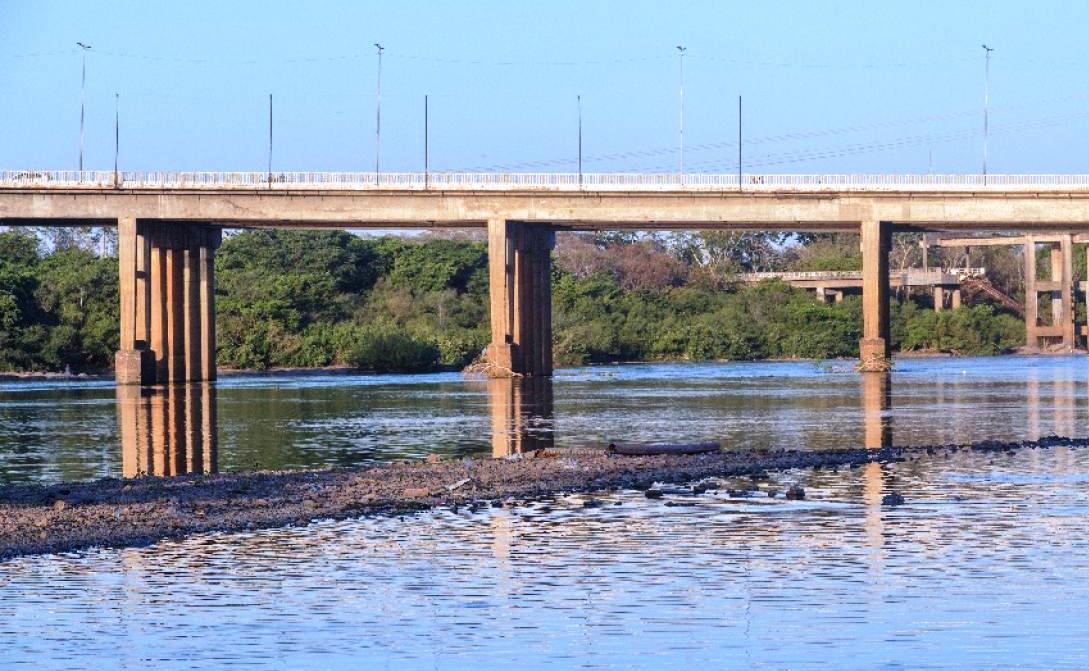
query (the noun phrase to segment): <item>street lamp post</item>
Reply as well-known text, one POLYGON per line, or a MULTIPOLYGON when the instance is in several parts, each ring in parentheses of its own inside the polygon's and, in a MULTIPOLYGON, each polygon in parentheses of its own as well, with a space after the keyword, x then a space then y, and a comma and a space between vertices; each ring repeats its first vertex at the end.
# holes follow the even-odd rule
POLYGON ((384 48, 380 43, 373 44, 377 50, 377 77, 376 100, 376 138, 375 179, 375 184, 379 185, 380 165, 381 125, 381 85, 382 63, 382 55, 384 48))
POLYGON ((425 189, 429 188, 430 161, 429 142, 429 110, 428 95, 425 93, 424 102, 424 149, 425 189))
POLYGON ((270 92, 268 99, 268 145, 267 168, 267 185, 270 189, 272 185, 272 163, 273 141, 273 94, 270 92))
POLYGON ((684 57, 687 50, 686 47, 678 45, 677 47, 679 58, 679 148, 679 168, 682 185, 684 178, 684 57))
POLYGON ((82 174, 84 166, 83 158, 84 152, 85 103, 86 65, 86 54, 92 47, 81 42, 76 42, 77 46, 81 49, 82 60, 81 77, 81 101, 80 124, 79 153, 79 164, 80 178, 82 181, 82 174))
POLYGON ((115 140, 114 163, 114 182, 115 186, 120 187, 121 183, 119 172, 119 93, 115 92, 115 140))
POLYGON ((582 126, 582 116, 581 95, 577 95, 578 129, 578 185, 581 190, 583 183, 583 149, 582 126))
POLYGON ((982 169, 984 184, 987 185, 987 176, 988 172, 987 168, 988 150, 989 122, 989 67, 991 54, 994 50, 985 44, 981 46, 985 51, 985 80, 984 103, 983 128, 983 156, 982 169))

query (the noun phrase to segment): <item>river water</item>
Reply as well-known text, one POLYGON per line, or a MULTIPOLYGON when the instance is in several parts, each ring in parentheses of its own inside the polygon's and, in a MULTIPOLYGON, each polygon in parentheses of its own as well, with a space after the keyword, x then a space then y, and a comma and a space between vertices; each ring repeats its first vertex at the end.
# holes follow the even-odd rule
MULTIPOLYGON (((474 513, 439 511, 414 517, 320 522, 304 528, 207 535, 140 548, 21 558, 0 564, 0 669, 186 669, 230 667, 267 669, 512 668, 1025 669, 1089 669, 1089 450, 1055 448, 982 455, 964 451, 882 466, 776 474, 763 488, 803 484, 807 500, 672 495, 653 501, 631 491, 599 497, 604 506, 584 507, 584 496, 474 513), (905 506, 881 506, 884 493, 903 493, 905 506)), ((978 359, 905 359, 891 376, 859 376, 847 362, 620 366, 561 371, 551 385, 467 382, 456 376, 243 376, 154 396, 117 392, 108 384, 7 384, 0 386, 0 473, 7 482, 45 482, 112 475, 355 464, 438 453, 498 455, 545 445, 578 446, 614 439, 717 439, 729 446, 834 447, 1089 435, 1089 360, 1079 356, 978 359)))

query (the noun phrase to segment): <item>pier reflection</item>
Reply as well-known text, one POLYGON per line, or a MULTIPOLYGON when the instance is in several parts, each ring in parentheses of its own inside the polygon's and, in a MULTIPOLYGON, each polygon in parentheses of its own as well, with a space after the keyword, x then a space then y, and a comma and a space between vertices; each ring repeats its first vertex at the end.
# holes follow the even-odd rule
POLYGON ((554 447, 553 388, 551 378, 504 378, 487 380, 488 394, 492 432, 492 457, 502 457, 519 453, 554 447))
POLYGON ((869 372, 861 374, 863 409, 864 439, 864 448, 879 448, 892 446, 892 419, 891 415, 892 395, 891 374, 887 372, 869 372))
POLYGON ((127 478, 149 475, 156 476, 171 476, 195 473, 215 473, 218 468, 216 413, 216 390, 213 383, 193 383, 152 389, 126 385, 117 387, 117 404, 122 450, 122 475, 127 478))

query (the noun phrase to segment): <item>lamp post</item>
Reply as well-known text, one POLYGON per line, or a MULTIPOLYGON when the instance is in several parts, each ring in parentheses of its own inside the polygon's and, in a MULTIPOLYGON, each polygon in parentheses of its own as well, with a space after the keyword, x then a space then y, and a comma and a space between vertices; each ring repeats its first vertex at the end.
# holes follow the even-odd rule
POLYGON ((272 185, 272 169, 273 135, 273 96, 270 92, 268 99, 268 146, 267 169, 267 185, 270 189, 272 185))
POLYGON ((984 185, 987 184, 988 137, 989 133, 989 68, 991 53, 995 50, 983 43, 982 47, 985 51, 985 80, 984 103, 983 128, 983 156, 982 169, 984 185))
POLYGON ((429 146, 429 112, 428 95, 425 93, 424 102, 424 163, 425 189, 429 188, 430 159, 429 146))
POLYGON ((679 169, 682 185, 684 178, 684 57, 687 50, 686 47, 678 45, 677 47, 679 58, 679 169))
POLYGON ((81 42, 76 42, 77 46, 81 49, 82 62, 81 75, 81 98, 79 152, 79 161, 78 165, 80 174, 80 180, 82 180, 84 147, 85 107, 86 62, 86 54, 92 47, 81 42))
POLYGON ((115 140, 114 163, 114 183, 116 187, 120 187, 121 183, 119 172, 119 93, 115 92, 115 140))
POLYGON ((583 150, 582 127, 582 116, 581 95, 577 95, 578 127, 578 185, 581 190, 583 183, 583 150))
POLYGON ((376 100, 376 133, 375 184, 379 185, 380 165, 381 125, 381 85, 382 63, 382 55, 384 48, 380 43, 373 44, 377 50, 377 77, 376 100))

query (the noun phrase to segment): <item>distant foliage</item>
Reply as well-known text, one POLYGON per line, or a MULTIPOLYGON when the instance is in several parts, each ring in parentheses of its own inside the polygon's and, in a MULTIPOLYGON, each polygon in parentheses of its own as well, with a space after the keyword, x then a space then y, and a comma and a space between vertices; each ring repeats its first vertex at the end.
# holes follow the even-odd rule
POLYGON ((1024 323, 1008 314, 997 314, 991 306, 979 305, 937 313, 930 309, 921 309, 913 303, 903 303, 893 314, 892 332, 894 345, 903 351, 923 350, 959 354, 995 354, 1009 352, 1025 344, 1024 323))
POLYGON ((284 231, 245 232, 225 240, 217 257, 217 307, 219 364, 243 368, 300 367, 343 365, 375 370, 419 371, 466 365, 488 342, 486 254, 483 245, 439 239, 363 238, 344 232, 307 233, 284 231))
MULTIPOLYGON (((484 243, 427 236, 364 238, 344 232, 247 231, 227 238, 217 254, 217 336, 219 365, 240 368, 347 366, 376 371, 421 371, 460 368, 474 359, 489 342, 487 251, 484 243)), ((614 361, 853 357, 861 334, 861 306, 857 295, 836 304, 819 304, 810 293, 773 280, 749 286, 736 284, 737 271, 851 269, 860 267, 857 236, 838 234, 791 238, 778 234, 699 233, 649 236, 624 231, 616 234, 561 236, 554 256, 553 283, 554 352, 558 365, 614 361)), ((52 236, 43 243, 29 234, 0 233, 0 370, 108 370, 118 339, 117 262, 81 248, 77 238, 52 236)), ((893 346, 905 351, 928 350, 968 354, 1006 352, 1023 344, 1023 322, 983 304, 937 313, 906 298, 891 307, 893 346)), ((1009 258, 988 251, 1000 277, 1014 276, 1018 258, 1014 249, 1009 258)), ((899 247, 907 264, 919 246, 908 239, 899 247)))
POLYGON ((118 343, 118 275, 116 258, 99 258, 90 252, 76 248, 66 248, 48 255, 41 255, 37 238, 16 232, 0 232, 0 369, 24 371, 57 371, 69 366, 76 372, 105 369, 111 366, 118 343))

